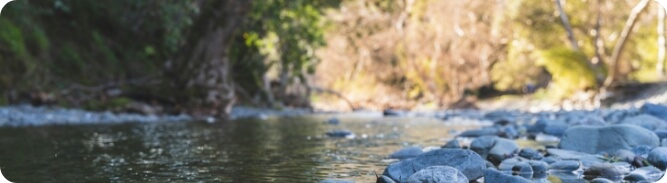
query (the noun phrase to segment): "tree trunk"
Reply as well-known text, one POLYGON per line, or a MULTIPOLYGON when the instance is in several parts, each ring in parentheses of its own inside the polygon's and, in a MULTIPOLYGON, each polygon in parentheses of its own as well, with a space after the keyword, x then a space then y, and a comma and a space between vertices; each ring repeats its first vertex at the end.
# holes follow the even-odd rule
POLYGON ((648 4, 650 0, 641 0, 632 10, 630 15, 628 18, 620 36, 619 40, 616 44, 612 53, 609 65, 610 69, 609 68, 609 73, 604 83, 604 87, 610 86, 618 76, 618 61, 622 53, 624 47, 637 21, 640 14, 645 11, 648 4))
POLYGON ((665 22, 664 24, 665 18, 665 10, 662 6, 658 6, 658 23, 657 27, 658 41, 658 55, 656 67, 657 74, 659 75, 660 79, 664 79, 664 75, 665 49, 665 22))
POLYGON ((234 37, 252 3, 248 0, 201 0, 197 2, 201 10, 201 14, 194 19, 194 23, 188 34, 187 40, 176 56, 167 74, 173 81, 174 92, 178 98, 176 102, 185 102, 189 110, 198 110, 189 112, 197 114, 224 117, 230 112, 235 100, 235 85, 231 79, 231 64, 228 51, 234 37))
POLYGON ((567 15, 562 6, 562 4, 561 0, 554 0, 557 8, 559 10, 560 16, 561 19, 566 30, 568 34, 568 38, 570 41, 571 45, 575 52, 580 50, 570 24, 567 15))

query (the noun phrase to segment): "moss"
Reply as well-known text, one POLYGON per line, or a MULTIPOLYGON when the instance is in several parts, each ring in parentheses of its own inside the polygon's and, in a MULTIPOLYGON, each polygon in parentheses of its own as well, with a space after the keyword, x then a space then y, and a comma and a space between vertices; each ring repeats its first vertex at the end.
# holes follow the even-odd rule
POLYGON ((586 58, 583 53, 573 51, 567 48, 555 48, 541 52, 541 57, 539 61, 539 64, 545 67, 549 73, 551 73, 553 77, 552 88, 552 97, 561 98, 568 96, 574 92, 580 90, 597 87, 595 75, 593 71, 588 67, 586 58))

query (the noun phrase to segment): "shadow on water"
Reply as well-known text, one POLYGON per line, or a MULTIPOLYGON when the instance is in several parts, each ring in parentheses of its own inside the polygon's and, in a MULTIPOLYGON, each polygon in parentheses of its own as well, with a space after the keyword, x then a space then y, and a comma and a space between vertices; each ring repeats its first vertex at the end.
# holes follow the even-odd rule
POLYGON ((82 181, 86 182, 133 181, 143 182, 150 181, 162 182, 167 181, 273 182, 314 182, 327 178, 349 179, 365 182, 374 181, 375 173, 381 174, 388 162, 382 161, 384 156, 404 146, 415 144, 439 146, 443 144, 451 127, 439 121, 427 120, 372 118, 343 118, 340 125, 326 125, 327 116, 311 116, 309 117, 271 118, 265 120, 247 119, 211 124, 195 122, 171 123, 131 123, 111 125, 51 126, 17 128, 13 127, 0 127, 0 169, 11 182, 63 182, 82 181), (338 139, 326 137, 324 133, 333 129, 349 129, 358 135, 353 139, 338 139))

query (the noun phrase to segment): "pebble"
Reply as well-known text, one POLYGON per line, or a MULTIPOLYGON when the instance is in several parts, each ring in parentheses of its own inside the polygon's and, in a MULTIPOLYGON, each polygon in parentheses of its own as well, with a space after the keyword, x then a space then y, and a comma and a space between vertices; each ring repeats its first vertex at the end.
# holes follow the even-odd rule
POLYGON ((410 183, 467 183, 469 182, 466 176, 457 169, 447 166, 433 166, 420 170, 409 176, 407 182, 410 183))
POLYGON ((608 179, 614 181, 618 181, 622 179, 624 174, 624 172, 620 169, 613 165, 608 163, 598 163, 586 169, 583 173, 585 177, 594 178, 603 178, 608 179))
POLYGON ((449 149, 445 148, 426 152, 414 158, 404 160, 390 164, 384 171, 383 174, 398 182, 405 181, 409 176, 418 171, 431 166, 449 166, 457 169, 466 176, 468 180, 476 180, 484 175, 483 170, 486 169, 486 161, 483 159, 476 153, 470 150, 460 149, 449 149))
POLYGON ((650 152, 647 159, 650 164, 662 170, 665 170, 667 167, 667 147, 657 147, 650 151, 650 152))
POLYGON ((484 170, 484 182, 487 183, 533 183, 530 180, 519 176, 508 175, 498 171, 491 169, 488 169, 484 170))
POLYGON ((545 157, 537 151, 531 148, 522 148, 518 155, 524 158, 529 159, 536 160, 540 160, 545 157))

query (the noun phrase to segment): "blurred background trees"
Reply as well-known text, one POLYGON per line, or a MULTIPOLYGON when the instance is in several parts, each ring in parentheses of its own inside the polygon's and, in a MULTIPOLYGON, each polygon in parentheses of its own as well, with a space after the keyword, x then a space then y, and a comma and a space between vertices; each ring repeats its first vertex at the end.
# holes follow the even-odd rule
POLYGON ((449 0, 341 0, 329 1, 307 0, 220 1, 212 0, 156 0, 134 1, 130 0, 98 1, 72 0, 19 0, 7 4, 0 17, 0 104, 28 102, 65 105, 93 109, 114 109, 136 104, 160 106, 162 112, 188 112, 223 116, 233 104, 275 107, 296 106, 329 109, 370 108, 446 108, 477 98, 507 93, 517 94, 536 93, 534 97, 564 100, 581 91, 595 91, 617 83, 662 81, 664 74, 664 11, 656 2, 639 0, 565 0, 543 1, 517 0, 482 0, 469 2, 449 0))

